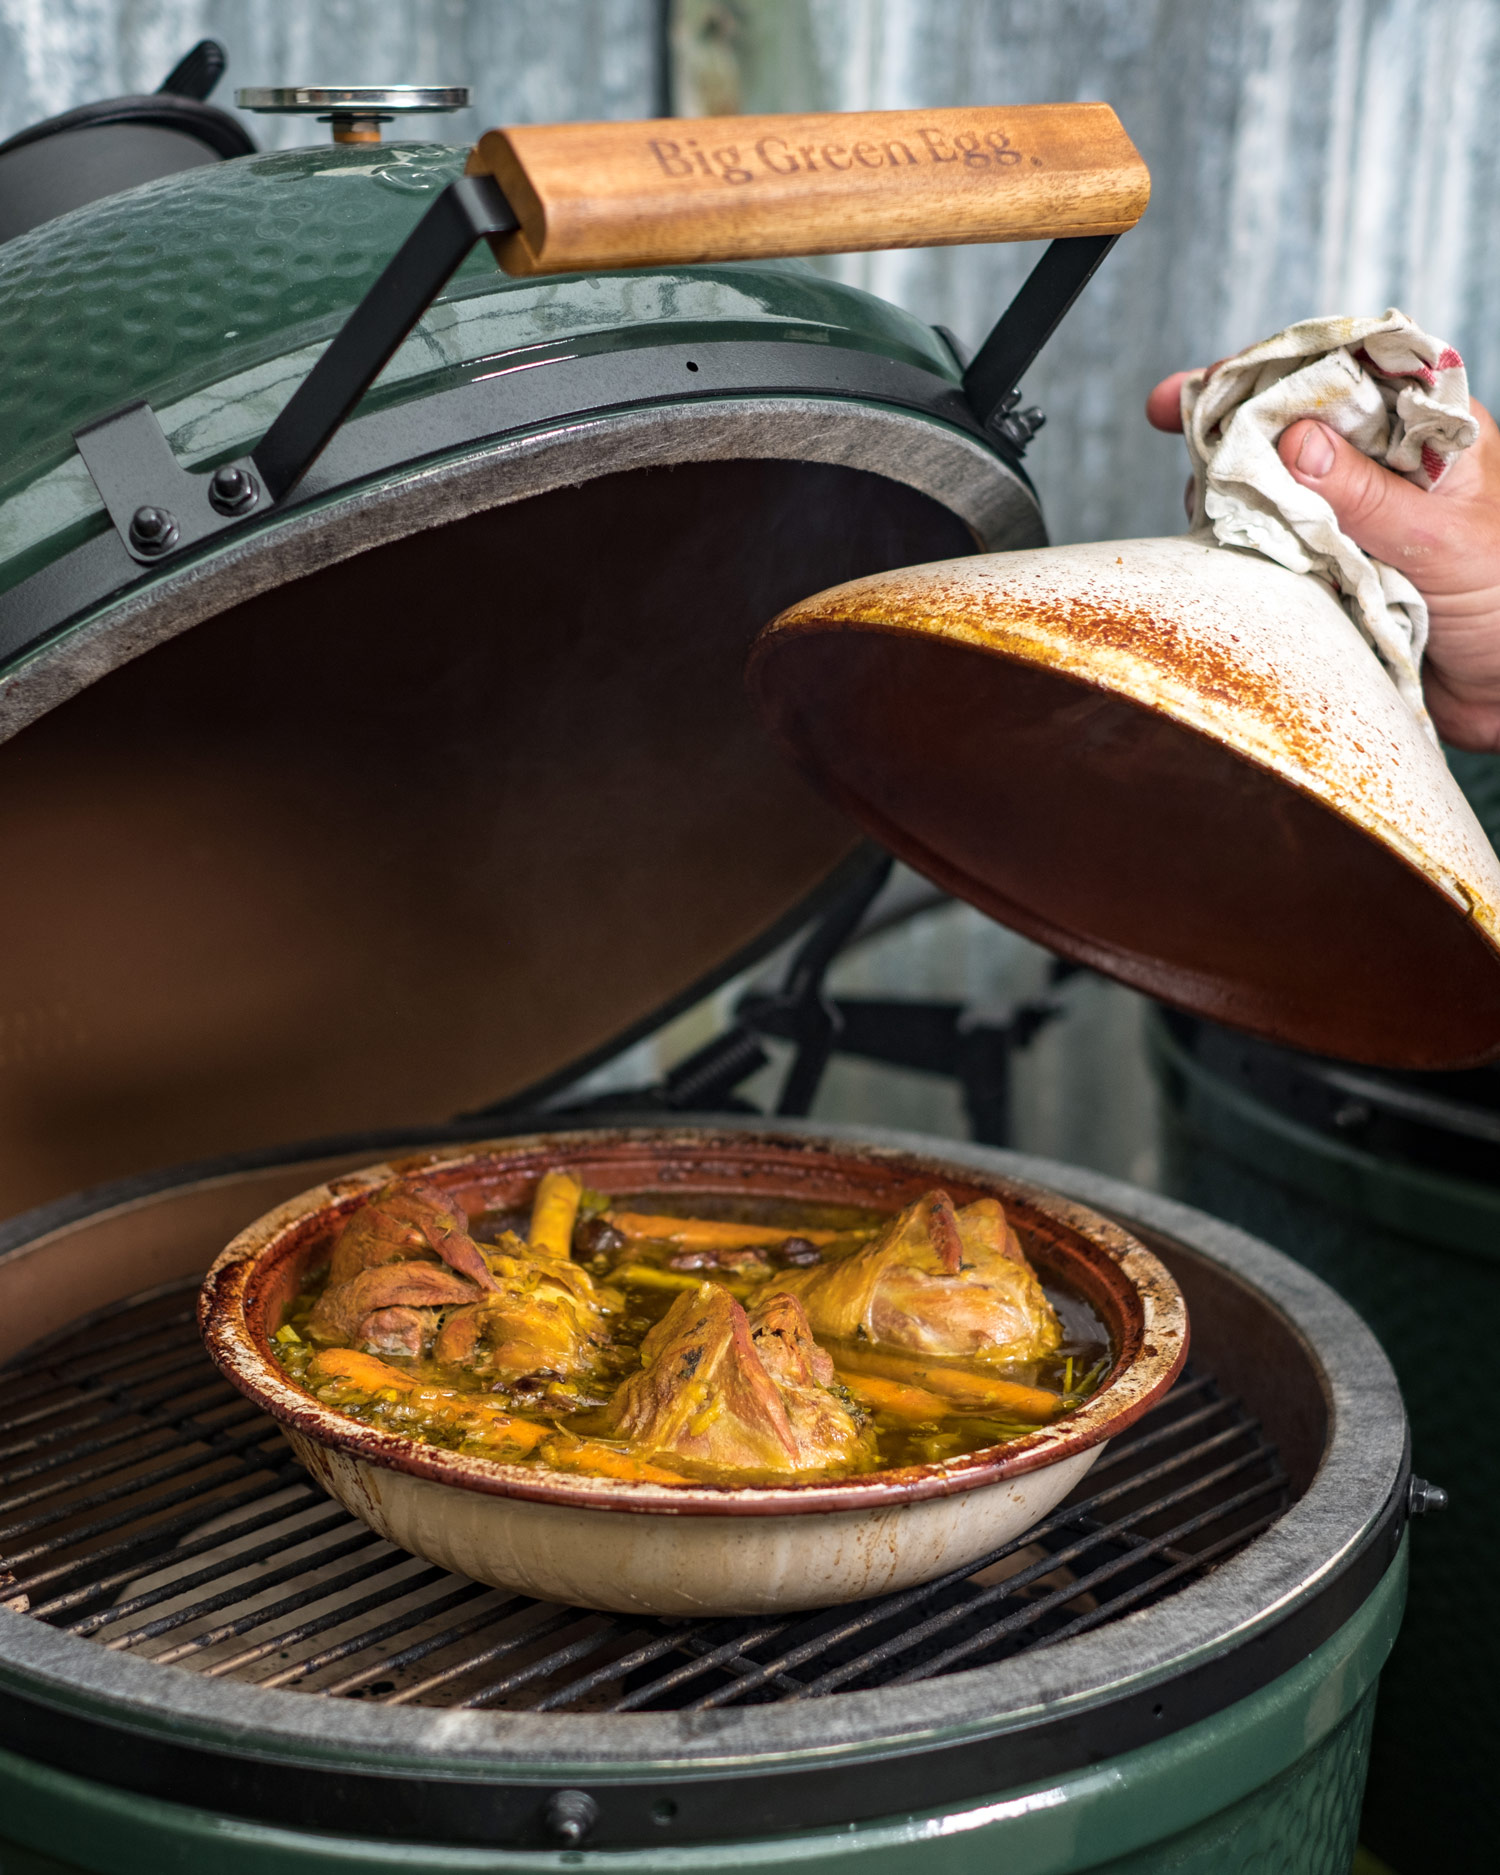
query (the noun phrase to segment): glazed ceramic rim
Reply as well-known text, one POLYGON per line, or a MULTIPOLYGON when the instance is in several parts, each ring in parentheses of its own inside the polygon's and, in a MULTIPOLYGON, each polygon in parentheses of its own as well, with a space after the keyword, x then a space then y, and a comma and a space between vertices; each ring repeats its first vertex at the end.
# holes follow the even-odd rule
POLYGON ((673 1515, 784 1515, 886 1508, 981 1488, 1045 1467, 1118 1436, 1158 1401, 1181 1372, 1188 1350, 1188 1319, 1183 1295, 1161 1262, 1122 1226, 1078 1203, 1019 1179, 978 1171, 963 1183, 1022 1212, 1022 1231, 1041 1223, 1131 1305, 1110 1377, 1080 1408, 1030 1436, 940 1462, 799 1485, 663 1485, 573 1475, 460 1454, 366 1425, 323 1404, 285 1375, 256 1320, 276 1269, 395 1176, 426 1176, 445 1188, 500 1183, 505 1176, 631 1150, 718 1163, 743 1161, 748 1184, 758 1165, 846 1174, 851 1160, 895 1175, 956 1183, 954 1162, 886 1147, 727 1129, 642 1127, 535 1134, 451 1147, 380 1163, 306 1191, 247 1226, 216 1259, 199 1294, 199 1321, 209 1355, 230 1383, 277 1421, 318 1444, 371 1464, 467 1491, 582 1509, 673 1515))

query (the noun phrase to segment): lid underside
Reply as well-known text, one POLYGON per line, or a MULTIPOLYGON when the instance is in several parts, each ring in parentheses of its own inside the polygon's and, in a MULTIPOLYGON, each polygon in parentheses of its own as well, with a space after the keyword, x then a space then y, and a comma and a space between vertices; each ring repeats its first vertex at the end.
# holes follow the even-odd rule
POLYGON ((1500 959, 1462 906, 1355 822, 1274 773, 1161 711, 1037 664, 914 632, 835 628, 774 633, 758 647, 754 681, 765 711, 812 781, 906 861, 1004 923, 1167 1002, 1304 1049, 1390 1066, 1441 1067, 1483 1060, 1500 1048, 1500 959))

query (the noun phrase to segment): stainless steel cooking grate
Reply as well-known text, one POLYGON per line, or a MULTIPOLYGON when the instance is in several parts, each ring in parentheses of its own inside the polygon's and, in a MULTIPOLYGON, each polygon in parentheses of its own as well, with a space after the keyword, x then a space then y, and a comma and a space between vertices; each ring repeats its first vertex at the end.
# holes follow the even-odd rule
POLYGON ((218 1678, 381 1703, 545 1711, 697 1710, 909 1683, 1051 1644, 1158 1600, 1221 1562, 1273 1522, 1289 1502, 1288 1477, 1257 1421, 1204 1371, 1189 1371, 1152 1415, 1110 1448, 1063 1507, 975 1568, 875 1601, 778 1619, 665 1620, 611 1616, 507 1594, 441 1571, 391 1547, 326 1497, 292 1458, 273 1424, 222 1381, 199 1344, 190 1281, 140 1297, 71 1326, 0 1374, 0 1603, 114 1650, 218 1678))

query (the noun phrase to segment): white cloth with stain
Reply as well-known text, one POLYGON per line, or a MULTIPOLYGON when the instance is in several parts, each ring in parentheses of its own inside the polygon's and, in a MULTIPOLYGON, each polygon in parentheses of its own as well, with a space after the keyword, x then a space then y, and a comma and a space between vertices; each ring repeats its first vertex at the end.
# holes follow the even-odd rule
POLYGON ((1304 321, 1185 381, 1181 413, 1194 476, 1194 527, 1211 526, 1220 544, 1259 551, 1287 569, 1323 578, 1331 584, 1427 731, 1436 740, 1423 700, 1419 674, 1428 628, 1427 606, 1403 573, 1365 553, 1341 530, 1329 502, 1294 479, 1276 452, 1279 436, 1299 418, 1316 417, 1375 460, 1424 489, 1432 488, 1478 433, 1470 410, 1466 370, 1458 352, 1425 333, 1394 308, 1380 318, 1323 318, 1304 321))

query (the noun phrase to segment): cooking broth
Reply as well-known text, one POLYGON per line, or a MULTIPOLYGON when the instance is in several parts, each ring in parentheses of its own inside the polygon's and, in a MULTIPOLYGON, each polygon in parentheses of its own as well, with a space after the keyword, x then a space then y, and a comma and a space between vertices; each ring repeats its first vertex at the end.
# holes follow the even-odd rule
POLYGON ((779 1197, 648 1191, 609 1196, 585 1191, 566 1174, 549 1174, 529 1209, 462 1216, 431 1187, 389 1187, 352 1219, 273 1339, 284 1370, 325 1403, 366 1424, 468 1454, 583 1473, 662 1482, 783 1483, 940 1462, 1028 1437, 1080 1403, 1106 1378, 1112 1358, 1105 1326, 1084 1298, 1051 1281, 1039 1283, 996 1200, 958 1208, 938 1191, 897 1214, 779 1197))

